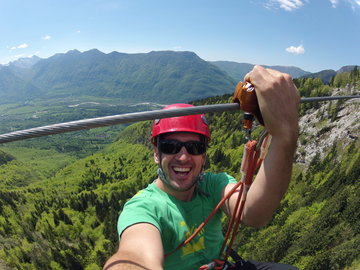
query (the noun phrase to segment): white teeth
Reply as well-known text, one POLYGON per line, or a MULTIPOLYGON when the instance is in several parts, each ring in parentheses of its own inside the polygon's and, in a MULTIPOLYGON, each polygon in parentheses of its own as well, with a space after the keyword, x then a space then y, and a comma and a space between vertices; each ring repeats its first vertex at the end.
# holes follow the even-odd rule
POLYGON ((173 171, 182 172, 188 172, 192 169, 189 168, 177 167, 172 168, 175 170, 173 171))

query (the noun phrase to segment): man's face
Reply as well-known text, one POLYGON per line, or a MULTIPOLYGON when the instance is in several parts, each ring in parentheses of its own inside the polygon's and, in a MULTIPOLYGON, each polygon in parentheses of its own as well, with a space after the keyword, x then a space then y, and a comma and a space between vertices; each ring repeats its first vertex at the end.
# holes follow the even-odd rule
MULTIPOLYGON (((189 154, 184 145, 179 152, 175 154, 169 154, 161 153, 161 163, 163 171, 166 176, 171 188, 177 191, 186 191, 191 189, 194 185, 196 183, 198 174, 201 172, 202 168, 205 163, 205 153, 198 155, 193 155, 189 154)), ((196 141, 200 142, 199 135, 192 133, 171 133, 166 135, 164 139, 167 140, 174 140, 182 142, 196 141)), ((157 164, 160 162, 159 153, 157 152, 157 148, 155 148, 154 159, 157 164)))

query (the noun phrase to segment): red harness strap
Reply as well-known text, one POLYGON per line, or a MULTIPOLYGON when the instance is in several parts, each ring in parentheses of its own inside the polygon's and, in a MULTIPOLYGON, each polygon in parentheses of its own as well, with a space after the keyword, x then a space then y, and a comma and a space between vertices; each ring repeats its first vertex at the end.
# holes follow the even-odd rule
MULTIPOLYGON (((256 171, 260 166, 266 153, 261 154, 262 149, 265 152, 265 146, 261 147, 258 147, 258 142, 254 140, 246 142, 248 143, 245 146, 243 156, 241 168, 242 177, 241 182, 242 184, 239 191, 238 190, 239 195, 236 202, 229 224, 219 256, 226 261, 229 256, 230 251, 242 218, 242 214, 244 209, 247 193, 251 185, 256 171), (226 246, 227 246, 226 252, 224 253, 226 246)), ((263 143, 267 143, 267 136, 265 142, 263 143)))

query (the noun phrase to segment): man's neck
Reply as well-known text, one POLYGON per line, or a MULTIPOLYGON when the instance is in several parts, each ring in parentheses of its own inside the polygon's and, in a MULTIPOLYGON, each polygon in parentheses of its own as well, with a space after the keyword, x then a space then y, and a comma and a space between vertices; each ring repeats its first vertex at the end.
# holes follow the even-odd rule
POLYGON ((160 189, 170 195, 181 201, 187 202, 192 200, 194 192, 195 188, 195 184, 190 190, 184 191, 178 191, 172 188, 168 185, 166 184, 158 177, 155 182, 155 185, 160 189))

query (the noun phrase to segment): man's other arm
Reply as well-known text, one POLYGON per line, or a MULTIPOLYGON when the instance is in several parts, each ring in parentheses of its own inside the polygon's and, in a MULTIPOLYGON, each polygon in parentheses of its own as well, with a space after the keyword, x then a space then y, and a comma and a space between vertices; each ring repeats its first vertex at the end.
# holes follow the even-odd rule
POLYGON ((145 270, 149 269, 154 270, 158 270, 163 269, 163 249, 160 232, 156 227, 148 223, 138 223, 127 228, 122 234, 118 250, 113 256, 108 259, 104 266, 103 270, 145 270))

